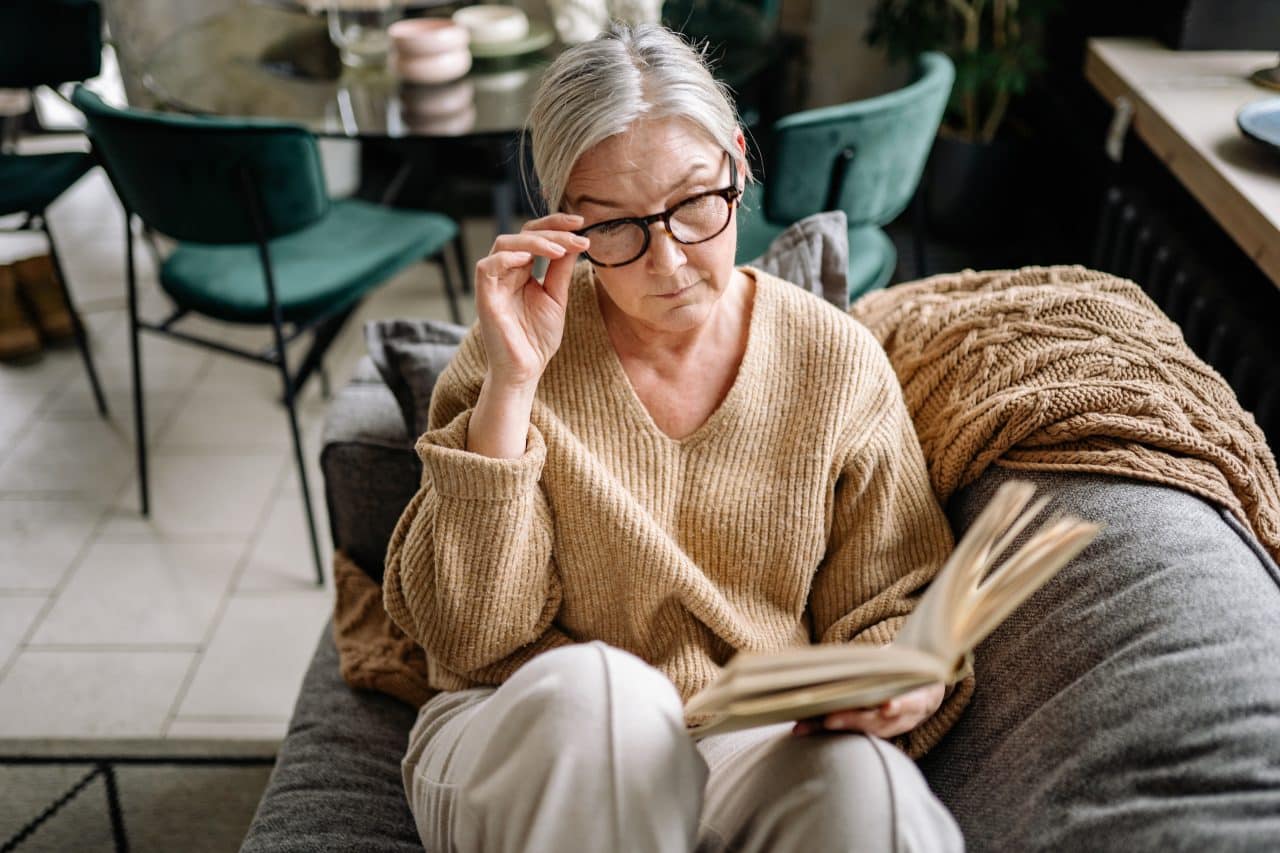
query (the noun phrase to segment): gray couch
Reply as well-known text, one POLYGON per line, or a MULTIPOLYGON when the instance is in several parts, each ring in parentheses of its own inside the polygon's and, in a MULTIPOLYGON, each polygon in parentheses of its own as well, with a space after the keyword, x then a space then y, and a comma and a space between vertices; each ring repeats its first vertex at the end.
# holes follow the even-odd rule
MULTIPOLYGON (((1055 496, 1061 508, 1107 524, 1097 541, 983 643, 976 655, 977 691, 962 720, 920 764, 939 797, 953 810, 972 850, 1280 850, 1280 571, 1231 516, 1199 499, 1172 489, 1099 475, 1021 474, 1055 496)), ((352 690, 339 677, 335 647, 328 628, 322 634, 276 766, 243 847, 246 851, 422 850, 402 790, 399 762, 416 711, 390 697, 352 690)), ((331 404, 322 456, 333 540, 378 580, 385 546, 394 523, 417 487, 420 467, 395 400, 367 361, 331 404)), ((951 500, 946 509, 956 531, 964 530, 1009 473, 995 466, 951 500)))

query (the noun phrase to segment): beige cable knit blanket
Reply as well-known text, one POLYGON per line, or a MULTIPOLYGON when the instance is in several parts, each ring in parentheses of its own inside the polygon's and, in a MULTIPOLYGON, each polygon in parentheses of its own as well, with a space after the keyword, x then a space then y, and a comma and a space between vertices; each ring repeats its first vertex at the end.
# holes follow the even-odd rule
POLYGON ((1179 330, 1133 282, 1075 265, 941 275, 865 295, 849 311, 875 333, 895 368, 925 454, 934 491, 943 503, 992 464, 1014 469, 1097 472, 1159 483, 1185 490, 1227 508, 1253 530, 1265 549, 1280 562, 1280 483, 1274 455, 1252 416, 1242 409, 1227 382, 1192 352, 1179 330))

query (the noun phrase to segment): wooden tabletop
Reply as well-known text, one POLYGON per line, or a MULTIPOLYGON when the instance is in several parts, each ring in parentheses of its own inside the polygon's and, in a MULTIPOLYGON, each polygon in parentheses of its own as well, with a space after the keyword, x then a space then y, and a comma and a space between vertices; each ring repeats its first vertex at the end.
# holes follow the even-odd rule
POLYGON ((1240 51, 1173 51, 1150 39, 1099 38, 1089 39, 1085 67, 1086 79, 1111 103, 1124 96, 1133 104, 1133 130, 1262 270, 1280 288, 1280 151, 1270 150, 1243 136, 1236 125, 1236 112, 1251 101, 1280 95, 1249 82, 1249 75, 1258 68, 1277 65, 1280 53, 1240 51))

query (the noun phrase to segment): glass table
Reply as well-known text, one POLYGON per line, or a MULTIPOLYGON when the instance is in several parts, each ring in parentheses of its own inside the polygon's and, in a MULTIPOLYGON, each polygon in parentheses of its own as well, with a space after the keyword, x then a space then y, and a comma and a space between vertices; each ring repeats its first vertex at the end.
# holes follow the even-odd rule
POLYGON ((400 83, 386 69, 344 69, 328 36, 325 17, 272 5, 246 5, 209 18, 174 35, 148 60, 143 83, 164 108, 200 114, 270 118, 297 122, 320 136, 375 139, 414 137, 510 136, 521 132, 539 80, 556 49, 497 60, 477 60, 469 74, 455 83, 430 86, 400 83))
MULTIPOLYGON (((435 160, 459 161, 453 152, 442 156, 443 146, 463 144, 478 147, 499 234, 509 231, 514 219, 519 179, 518 143, 542 74, 561 47, 557 44, 536 52, 497 59, 476 59, 468 75, 453 83, 432 86, 401 83, 384 68, 344 68, 329 38, 326 18, 280 0, 245 4, 208 18, 175 34, 152 55, 143 69, 143 83, 162 108, 196 114, 264 118, 294 122, 323 137, 358 139, 393 147, 399 160, 397 171, 374 196, 387 203, 399 200, 410 172, 435 160)), ((715 0, 720 5, 698 18, 688 0, 669 0, 666 10, 691 37, 710 40, 716 74, 740 96, 755 89, 780 90, 775 75, 778 39, 749 4, 734 0, 715 0)))

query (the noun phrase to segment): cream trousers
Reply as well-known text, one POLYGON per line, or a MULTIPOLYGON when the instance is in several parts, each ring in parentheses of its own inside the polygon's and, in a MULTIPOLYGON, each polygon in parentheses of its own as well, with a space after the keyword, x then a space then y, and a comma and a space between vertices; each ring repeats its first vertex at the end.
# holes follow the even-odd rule
POLYGON ((851 733, 793 737, 788 724, 706 737, 696 742, 685 731, 680 697, 667 677, 632 654, 596 641, 555 649, 530 661, 498 688, 481 688, 440 694, 424 705, 412 730, 402 770, 407 797, 426 851, 442 851, 685 853, 691 851, 767 851, 778 853, 837 851, 947 851, 964 849, 957 825, 907 755, 882 740, 851 733))

